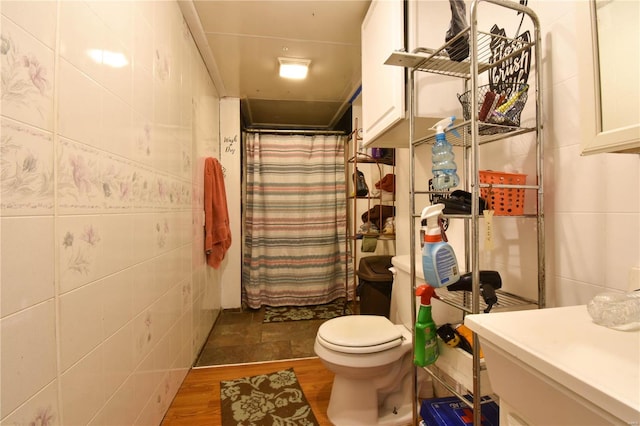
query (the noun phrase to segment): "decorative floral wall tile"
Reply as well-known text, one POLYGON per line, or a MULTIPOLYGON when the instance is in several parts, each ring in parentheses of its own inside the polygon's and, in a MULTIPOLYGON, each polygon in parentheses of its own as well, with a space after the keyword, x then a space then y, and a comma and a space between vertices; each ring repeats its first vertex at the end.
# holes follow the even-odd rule
POLYGON ((57 408, 58 393, 57 388, 57 381, 54 381, 49 384, 41 391, 37 393, 25 403, 3 420, 2 424, 11 425, 56 426, 61 425, 61 420, 57 408))
POLYGON ((72 219, 63 220, 59 221, 59 231, 57 244, 59 256, 60 291, 65 292, 81 286, 98 278, 97 273, 98 254, 102 240, 102 234, 101 230, 97 225, 90 223, 83 225, 71 224, 72 219))
POLYGON ((0 96, 2 108, 2 115, 49 131, 53 131, 53 90, 54 68, 54 52, 7 19, 2 18, 2 28, 0 38, 0 49, 1 81, 0 96))
POLYGON ((152 332, 153 320, 151 313, 148 309, 134 319, 134 362, 137 363, 141 361, 150 351, 154 342, 154 336, 152 332))
POLYGON ((152 127, 151 123, 134 112, 134 121, 133 125, 134 131, 134 137, 132 153, 132 159, 148 166, 152 165, 153 143, 152 127))
POLYGON ((134 216, 129 214, 112 214, 110 215, 73 216, 65 216, 57 219, 59 262, 58 267, 60 271, 60 291, 65 292, 133 266, 132 255, 132 245, 134 216))
POLYGON ((74 213, 121 210, 130 207, 131 203, 132 176, 133 170, 129 163, 119 158, 84 145, 74 143, 66 139, 60 139, 57 162, 58 178, 57 182, 58 192, 58 206, 61 213, 74 213))
POLYGON ((192 301, 192 284, 191 280, 187 280, 182 283, 181 290, 182 302, 182 306, 184 313, 190 309, 192 301))
POLYGON ((160 208, 183 209, 190 207, 191 192, 190 183, 167 175, 161 175, 144 166, 138 166, 117 156, 65 139, 61 139, 57 164, 58 170, 58 205, 61 212, 79 212, 116 211, 131 208, 144 210, 160 208))
POLYGON ((0 124, 0 177, 0 207, 4 215, 28 215, 53 214, 54 179, 53 170, 53 145, 52 134, 8 119, 1 119, 0 124))
POLYGON ((169 224, 166 218, 165 219, 156 223, 157 247, 159 250, 164 249, 167 243, 167 239, 170 232, 169 224))

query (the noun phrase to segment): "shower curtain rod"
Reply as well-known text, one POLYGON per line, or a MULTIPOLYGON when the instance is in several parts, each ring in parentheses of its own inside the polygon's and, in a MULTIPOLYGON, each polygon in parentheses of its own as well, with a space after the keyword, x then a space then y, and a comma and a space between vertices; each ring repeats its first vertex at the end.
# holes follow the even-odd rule
POLYGON ((345 131, 321 130, 309 130, 297 129, 299 130, 291 129, 245 129, 243 130, 249 133, 256 133, 279 134, 291 134, 314 135, 346 135, 345 131))

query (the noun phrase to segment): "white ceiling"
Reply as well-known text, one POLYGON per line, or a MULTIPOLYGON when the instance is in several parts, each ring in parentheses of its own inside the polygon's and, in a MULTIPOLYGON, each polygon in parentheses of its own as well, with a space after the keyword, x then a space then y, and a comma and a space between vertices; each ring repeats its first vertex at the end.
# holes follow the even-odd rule
POLYGON ((181 0, 179 4, 221 97, 239 97, 241 101, 244 124, 248 127, 267 128, 289 128, 332 129, 348 108, 349 101, 358 90, 361 80, 360 27, 371 0, 314 1, 310 0, 289 1, 201 0, 181 0), (303 81, 282 79, 278 74, 278 57, 302 58, 311 60, 308 77, 303 81))

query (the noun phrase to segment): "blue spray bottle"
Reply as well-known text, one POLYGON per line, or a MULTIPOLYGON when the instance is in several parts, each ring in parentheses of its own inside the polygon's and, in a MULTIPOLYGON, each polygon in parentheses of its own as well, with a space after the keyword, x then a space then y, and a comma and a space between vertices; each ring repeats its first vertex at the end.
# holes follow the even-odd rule
POLYGON ((427 223, 427 228, 424 237, 424 245, 422 251, 422 259, 424 279, 430 285, 434 287, 443 287, 457 282, 460 278, 458 263, 454 250, 447 242, 443 240, 442 233, 438 219, 444 209, 445 205, 440 203, 423 208, 421 219, 426 219, 427 223))
POLYGON ((414 360, 414 364, 422 367, 434 363, 437 359, 439 355, 437 340, 436 327, 431 314, 431 297, 437 297, 434 288, 428 285, 421 285, 416 290, 415 295, 421 297, 421 301, 415 328, 414 360))
MULTIPOLYGON (((454 160, 455 158, 452 145, 447 141, 445 133, 447 129, 451 128, 455 120, 455 116, 451 116, 439 121, 431 129, 436 129, 435 142, 432 148, 432 160, 433 188, 438 191, 446 190, 458 186, 460 180, 457 174, 457 166, 454 160)), ((450 130, 458 137, 460 136, 455 129, 450 130)))

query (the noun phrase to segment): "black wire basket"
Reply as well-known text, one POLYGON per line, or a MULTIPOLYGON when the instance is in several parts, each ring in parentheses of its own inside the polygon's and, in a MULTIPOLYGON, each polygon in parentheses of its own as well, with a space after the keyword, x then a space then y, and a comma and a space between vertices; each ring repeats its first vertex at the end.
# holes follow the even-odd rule
MULTIPOLYGON (((499 89, 493 89, 488 85, 479 86, 477 100, 478 106, 479 134, 485 135, 509 132, 514 130, 520 126, 520 117, 528 97, 528 84, 502 84, 499 89)), ((463 114, 464 120, 471 120, 471 90, 457 96, 463 108, 463 114)))

